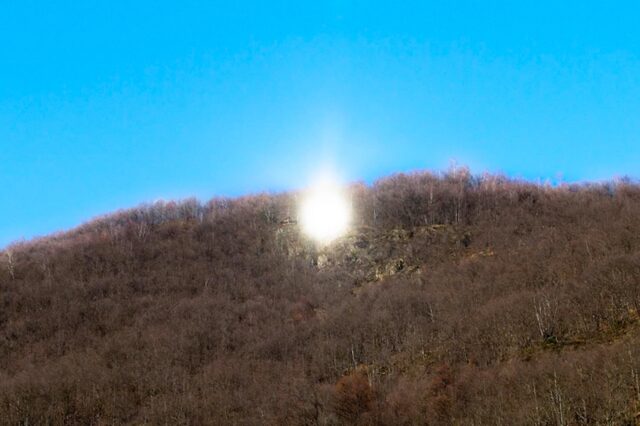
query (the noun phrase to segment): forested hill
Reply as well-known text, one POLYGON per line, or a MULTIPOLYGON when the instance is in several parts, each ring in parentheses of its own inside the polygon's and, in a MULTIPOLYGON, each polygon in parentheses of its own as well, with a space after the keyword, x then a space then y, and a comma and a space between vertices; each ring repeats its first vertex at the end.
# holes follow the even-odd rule
POLYGON ((492 176, 475 177, 460 169, 439 176, 426 173, 390 176, 371 185, 350 186, 355 221, 349 234, 322 248, 305 238, 295 221, 298 195, 286 194, 147 205, 101 218, 66 233, 14 245, 0 253, 0 423, 32 424, 399 425, 520 425, 640 424, 640 187, 631 182, 549 187, 492 176))

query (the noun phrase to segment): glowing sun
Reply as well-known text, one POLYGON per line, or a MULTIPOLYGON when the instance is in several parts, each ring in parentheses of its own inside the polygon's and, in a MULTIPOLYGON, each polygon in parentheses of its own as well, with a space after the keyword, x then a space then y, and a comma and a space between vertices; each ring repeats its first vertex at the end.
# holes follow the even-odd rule
POLYGON ((321 243, 328 243, 345 233, 348 229, 351 218, 351 213, 350 204, 346 195, 339 186, 328 180, 322 180, 313 186, 305 196, 300 208, 300 221, 303 231, 312 238, 321 243))

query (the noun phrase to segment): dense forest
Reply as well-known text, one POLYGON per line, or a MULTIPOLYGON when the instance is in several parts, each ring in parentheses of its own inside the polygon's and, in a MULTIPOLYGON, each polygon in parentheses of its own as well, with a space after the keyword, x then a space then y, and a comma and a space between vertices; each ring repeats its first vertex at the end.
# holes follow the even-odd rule
POLYGON ((418 425, 640 425, 640 186, 629 180, 591 184, 549 186, 490 175, 475 176, 460 168, 439 175, 426 172, 393 175, 369 185, 353 184, 349 188, 354 217, 351 232, 327 246, 319 246, 300 233, 296 220, 298 193, 252 195, 240 198, 156 203, 98 218, 72 231, 12 245, 0 253, 0 423, 11 424, 418 425))

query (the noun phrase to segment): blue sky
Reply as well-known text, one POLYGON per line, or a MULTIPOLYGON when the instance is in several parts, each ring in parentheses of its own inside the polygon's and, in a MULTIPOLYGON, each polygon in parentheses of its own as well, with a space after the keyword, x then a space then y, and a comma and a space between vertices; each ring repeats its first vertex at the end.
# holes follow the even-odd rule
POLYGON ((372 181, 391 172, 419 169, 446 169, 452 160, 470 166, 473 172, 497 172, 533 180, 601 180, 623 175, 639 177, 640 147, 640 10, 637 2, 543 1, 366 2, 362 1, 267 2, 121 1, 8 1, 0 7, 0 245, 72 227, 101 214, 160 198, 209 197, 299 188, 324 164, 330 164, 349 180, 372 181))

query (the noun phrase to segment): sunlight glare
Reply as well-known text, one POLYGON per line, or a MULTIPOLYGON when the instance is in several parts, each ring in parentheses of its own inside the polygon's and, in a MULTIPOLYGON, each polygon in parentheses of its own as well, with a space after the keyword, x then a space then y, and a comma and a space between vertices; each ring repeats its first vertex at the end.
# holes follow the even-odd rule
POLYGON ((300 219, 302 228, 305 233, 317 241, 326 244, 345 233, 348 229, 351 217, 351 211, 347 196, 341 188, 331 180, 325 178, 317 182, 309 191, 304 198, 300 211, 300 219))

